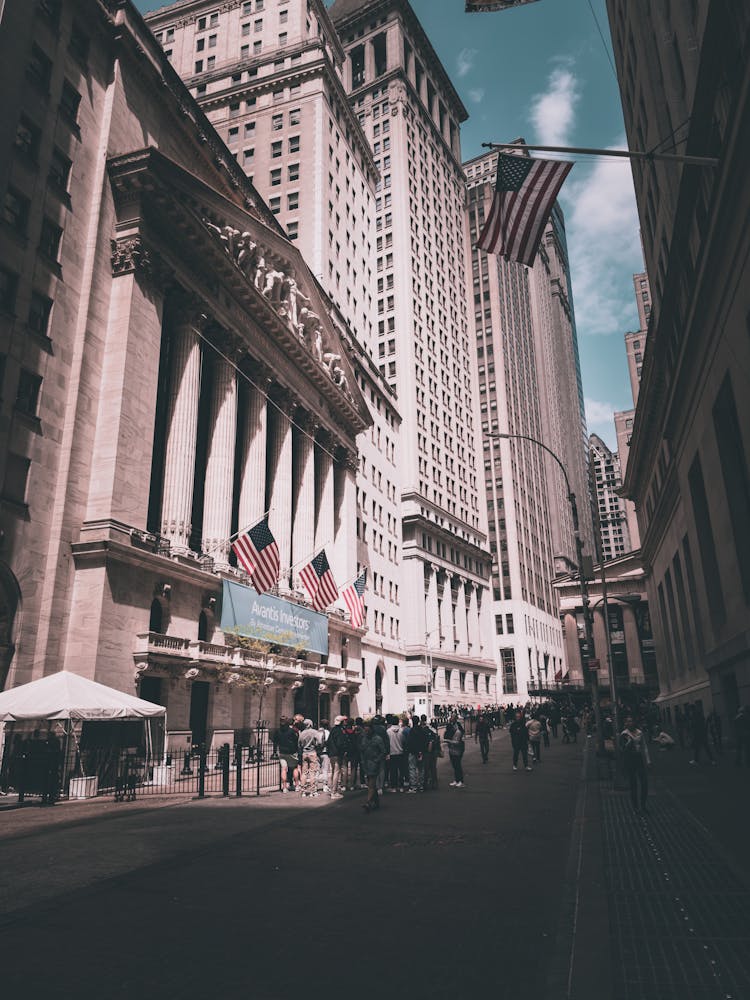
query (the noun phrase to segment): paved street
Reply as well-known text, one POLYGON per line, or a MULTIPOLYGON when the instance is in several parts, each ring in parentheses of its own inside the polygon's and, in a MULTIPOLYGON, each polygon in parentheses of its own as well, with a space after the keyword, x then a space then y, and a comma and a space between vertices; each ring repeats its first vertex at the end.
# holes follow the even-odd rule
POLYGON ((633 818, 626 798, 597 777, 594 757, 579 745, 554 744, 534 773, 511 772, 507 735, 495 733, 490 764, 483 768, 473 743, 466 754, 467 787, 451 790, 448 760, 443 760, 441 790, 423 795, 386 795, 379 814, 364 815, 359 794, 333 804, 322 798, 299 804, 295 796, 122 805, 87 803, 0 812, 2 959, 0 978, 7 995, 74 997, 171 997, 244 996, 272 1000, 305 992, 315 998, 352 990, 363 996, 462 998, 491 991, 491 996, 631 1000, 749 996, 750 893, 733 859, 733 844, 708 830, 684 808, 685 779, 691 782, 691 806, 711 795, 711 787, 744 779, 729 766, 695 774, 678 753, 659 759, 649 818, 633 818))

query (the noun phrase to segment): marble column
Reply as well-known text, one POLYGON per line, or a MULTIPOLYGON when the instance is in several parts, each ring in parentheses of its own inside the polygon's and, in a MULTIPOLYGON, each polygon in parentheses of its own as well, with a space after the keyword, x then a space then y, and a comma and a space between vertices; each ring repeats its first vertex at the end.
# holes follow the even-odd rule
POLYGON ((440 611, 441 631, 442 640, 441 643, 441 648, 451 654, 455 652, 455 639, 453 615, 451 576, 447 573, 443 573, 443 586, 440 611))
POLYGON ((455 620, 456 628, 457 651, 463 655, 467 655, 469 651, 469 644, 466 599, 466 586, 464 578, 459 578, 455 620))
POLYGON ((480 655, 492 658, 494 655, 494 626, 491 610, 491 592, 488 587, 478 588, 479 624, 480 646, 480 655))
POLYGON ((279 549, 281 573, 279 583, 280 589, 289 589, 289 568, 291 564, 292 495, 292 430, 291 417, 294 407, 291 397, 285 393, 279 393, 274 398, 269 415, 269 474, 270 478, 268 494, 269 524, 279 549))
POLYGON ((228 568, 229 537, 231 532, 235 447, 237 432, 237 385, 234 367, 222 357, 217 356, 214 363, 210 418, 210 433, 206 465, 202 542, 202 551, 213 558, 219 568, 228 568))
POLYGON ((607 654, 607 640, 605 628, 605 621, 602 606, 593 609, 593 623, 594 655, 599 660, 599 683, 608 684, 607 654))
POLYGON ((316 553, 325 546, 329 555, 334 539, 334 493, 333 454, 333 440, 331 434, 325 431, 319 431, 315 451, 316 475, 316 501, 315 546, 316 553))
POLYGON ((169 539, 174 552, 184 553, 188 552, 191 529, 194 473, 201 374, 201 350, 197 329, 192 321, 183 321, 173 329, 171 336, 172 360, 169 391, 161 524, 161 534, 169 539))
POLYGON ((355 576, 357 568, 356 507, 356 488, 357 454, 340 448, 334 467, 335 537, 331 563, 336 581, 341 586, 355 576))
POLYGON ((641 684, 645 683, 645 678, 642 652, 634 608, 628 605, 622 605, 624 635, 630 683, 641 684))
MULTIPOLYGON (((439 650, 441 644, 440 639, 441 625, 438 590, 437 570, 433 566, 426 564, 427 571, 429 575, 426 597, 426 631, 428 635, 426 646, 439 650)), ((421 637, 423 642, 425 637, 421 637)))
POLYGON ((375 64, 374 47, 373 42, 371 40, 364 42, 364 55, 365 83, 371 83, 375 78, 375 64))
MULTIPOLYGON (((580 682, 588 679, 583 677, 583 668, 576 615, 572 612, 566 612, 564 618, 565 640, 565 658, 570 675, 570 680, 580 682)), ((566 668, 563 664, 563 676, 566 668)))
POLYGON ((254 385, 243 382, 243 391, 245 395, 245 406, 241 439, 242 455, 238 517, 238 529, 242 530, 252 526, 261 518, 266 509, 267 413, 267 399, 265 394, 270 384, 270 379, 261 372, 253 371, 250 376, 254 385))
POLYGON ((478 656, 480 651, 480 642, 479 611, 476 585, 472 583, 469 596, 468 623, 469 651, 471 655, 478 656))
POLYGON ((295 566, 293 576, 295 590, 303 589, 299 579, 299 573, 313 552, 315 541, 315 459, 314 436, 317 425, 308 413, 298 411, 295 420, 293 447, 294 455, 294 516, 292 534, 292 562, 295 566))

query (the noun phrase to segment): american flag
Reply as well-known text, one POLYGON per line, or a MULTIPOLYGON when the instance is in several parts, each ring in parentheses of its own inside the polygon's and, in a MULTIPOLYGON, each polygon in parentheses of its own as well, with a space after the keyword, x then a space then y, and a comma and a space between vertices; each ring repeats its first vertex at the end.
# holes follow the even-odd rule
POLYGON ((329 565, 324 549, 300 571, 300 579, 310 595, 313 608, 318 611, 323 611, 339 597, 338 590, 329 565))
POLYGON ((268 518, 264 517, 261 521, 238 537, 232 546, 239 563, 251 577, 253 585, 260 594, 269 590, 277 583, 280 567, 280 559, 278 547, 268 524, 268 518))
POLYGON ((364 599, 363 597, 366 587, 367 570, 365 569, 357 578, 353 583, 348 586, 342 591, 341 596, 349 612, 351 624, 357 628, 361 627, 364 621, 365 613, 364 599))
POLYGON ((561 186, 573 164, 568 161, 552 161, 500 153, 498 159, 497 179, 490 213, 475 246, 490 253, 498 253, 507 259, 532 267, 543 230, 561 186))

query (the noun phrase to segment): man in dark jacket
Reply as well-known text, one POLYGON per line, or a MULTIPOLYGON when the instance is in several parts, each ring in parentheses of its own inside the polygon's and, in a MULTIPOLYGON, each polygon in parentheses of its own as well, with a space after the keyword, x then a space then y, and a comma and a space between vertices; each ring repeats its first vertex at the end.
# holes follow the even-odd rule
POLYGON ((342 725, 346 722, 346 717, 340 715, 335 718, 327 743, 327 750, 331 766, 331 791, 330 796, 333 800, 343 797, 340 788, 345 779, 346 767, 346 752, 348 740, 342 725))
POLYGON ((412 728, 409 735, 407 747, 409 758, 409 793, 424 792, 424 753, 426 749, 427 742, 425 733, 421 726, 419 717, 415 715, 412 721, 412 728))
POLYGON ((279 757, 281 770, 281 783, 283 793, 292 790, 299 780, 298 744, 299 740, 297 731, 291 727, 288 718, 282 717, 278 728, 273 737, 273 752, 279 757))
POLYGON ((491 725, 488 717, 485 713, 480 713, 475 725, 475 742, 479 742, 480 749, 482 757, 482 761, 485 765, 488 761, 489 749, 489 745, 492 739, 491 732, 491 725))
POLYGON ((464 776, 462 764, 463 755, 465 750, 465 728, 459 720, 457 712, 453 711, 451 715, 444 734, 449 754, 449 759, 454 772, 454 780, 448 784, 452 787, 462 788, 464 784, 464 776))
POLYGON ((371 720, 365 720, 363 730, 359 743, 360 759, 367 785, 367 800, 363 807, 366 812, 377 810, 380 806, 377 788, 377 780, 378 774, 385 761, 387 748, 382 738, 375 732, 371 720))
POLYGON ((379 795, 382 795, 385 782, 387 764, 390 748, 390 740, 388 736, 386 723, 383 717, 379 714, 373 717, 373 733, 380 737, 386 749, 386 757, 380 770, 377 777, 377 788, 379 795))
POLYGON ((528 732, 522 711, 516 711, 514 720, 511 724, 509 730, 513 752, 513 770, 517 771, 519 753, 523 758, 524 765, 527 771, 533 770, 529 764, 528 751, 528 732))

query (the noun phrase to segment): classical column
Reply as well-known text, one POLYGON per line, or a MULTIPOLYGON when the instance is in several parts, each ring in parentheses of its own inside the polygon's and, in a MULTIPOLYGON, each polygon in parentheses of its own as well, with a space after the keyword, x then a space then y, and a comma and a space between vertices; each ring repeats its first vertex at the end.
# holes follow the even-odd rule
POLYGON ((374 46, 372 40, 364 42, 364 59, 365 83, 371 83, 375 78, 375 65, 374 46))
MULTIPOLYGON (((580 681, 589 679, 583 677, 583 669, 578 630, 577 619, 574 612, 567 611, 564 619, 565 641, 565 658, 570 674, 570 680, 580 681)), ((563 676, 565 672, 565 666, 563 666, 563 676)))
POLYGON ((315 460, 314 437, 316 425, 311 416, 303 411, 297 411, 295 418, 296 426, 293 431, 294 473, 293 477, 294 495, 294 507, 292 537, 292 556, 294 588, 303 589, 299 580, 299 571, 304 567, 304 560, 310 557, 313 551, 315 539, 315 460))
POLYGON ((171 334, 172 359, 168 405, 161 525, 161 534, 169 538, 174 552, 183 553, 188 551, 192 527, 191 522, 201 370, 201 352, 196 323, 201 320, 185 320, 176 325, 171 334))
POLYGON ((607 661, 608 650, 607 649, 607 639, 603 609, 599 606, 593 610, 593 634, 595 655, 599 662, 599 679, 600 683, 608 684, 607 661))
POLYGON ((242 455, 238 517, 238 529, 243 530, 255 524, 262 516, 266 509, 267 415, 267 399, 266 394, 270 384, 270 377, 263 371, 254 370, 249 375, 253 384, 242 382, 245 404, 241 439, 242 443, 242 455))
POLYGON ((443 572, 443 588, 440 612, 442 642, 440 647, 451 654, 455 652, 455 641, 453 615, 452 600, 452 591, 451 578, 450 574, 443 572))
POLYGON ((202 551, 213 558, 220 568, 228 567, 229 538, 231 531, 235 446, 237 431, 237 386, 234 366, 218 355, 214 362, 210 417, 210 433, 206 465, 202 542, 202 551))
POLYGON ((463 578, 459 578, 458 593, 457 597, 455 621, 456 627, 457 651, 463 655, 467 655, 469 651, 468 627, 466 601, 466 583, 463 578))
POLYGON ((478 602, 476 585, 472 583, 469 596, 468 622, 467 622, 469 642, 469 651, 471 655, 478 656, 480 651, 480 635, 478 602))
POLYGON ((358 465, 356 453, 343 448, 338 451, 334 467, 335 535, 331 563, 337 584, 341 586, 352 579, 356 573, 357 566, 356 511, 356 483, 355 478, 358 465))
POLYGON ((429 564, 425 564, 429 576, 426 597, 426 632, 428 633, 427 646, 436 649, 440 648, 440 642, 441 624, 439 607, 437 569, 429 564))
POLYGON ((291 562, 292 492, 292 432, 291 415, 294 405, 290 395, 286 393, 280 393, 274 396, 269 416, 269 473, 270 479, 268 496, 269 524, 279 549, 281 576, 279 584, 282 589, 289 589, 289 569, 291 562))
POLYGON ((333 438, 327 431, 322 430, 318 432, 315 451, 316 473, 316 503, 315 546, 316 552, 326 545, 330 551, 334 538, 334 485, 332 452, 333 448, 333 438))
POLYGON ((494 657, 494 633, 492 616, 491 611, 491 591, 486 587, 478 590, 479 618, 480 654, 486 657, 494 657))
POLYGON ((645 677, 641 645, 634 608, 628 605, 622 605, 624 635, 630 683, 641 684, 645 683, 645 677))

